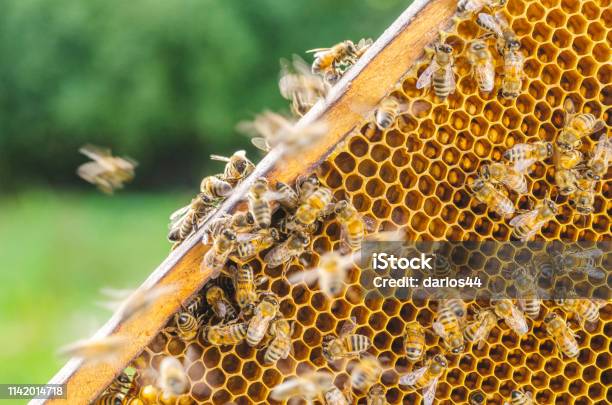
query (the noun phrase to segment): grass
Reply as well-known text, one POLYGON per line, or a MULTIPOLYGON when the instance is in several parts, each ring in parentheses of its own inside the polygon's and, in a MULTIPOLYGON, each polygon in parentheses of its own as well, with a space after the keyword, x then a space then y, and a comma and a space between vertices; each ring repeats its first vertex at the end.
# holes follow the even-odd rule
POLYGON ((74 340, 89 336, 110 317, 110 313, 94 304, 101 299, 98 291, 101 287, 134 288, 168 255, 170 244, 165 240, 168 213, 189 201, 189 197, 183 194, 149 195, 122 193, 109 197, 93 192, 85 194, 38 190, 0 199, 0 312, 0 383, 46 383, 65 362, 55 354, 58 348, 74 340))

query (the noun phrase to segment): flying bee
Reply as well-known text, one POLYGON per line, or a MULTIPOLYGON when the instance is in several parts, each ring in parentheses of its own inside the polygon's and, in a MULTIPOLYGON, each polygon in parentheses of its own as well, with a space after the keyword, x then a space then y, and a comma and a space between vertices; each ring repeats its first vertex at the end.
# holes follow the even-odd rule
POLYGON ((483 165, 480 170, 480 177, 486 181, 489 181, 494 184, 504 184, 505 186, 519 194, 526 194, 528 190, 527 182, 523 172, 519 172, 512 166, 497 162, 483 165))
POLYGON ((412 321, 407 324, 404 331, 404 336, 403 343, 407 359, 412 362, 418 362, 422 357, 425 350, 425 330, 418 321, 412 321))
POLYGON ((146 311, 152 307, 157 300, 167 296, 176 291, 176 285, 160 285, 145 289, 141 288, 134 290, 126 290, 102 289, 101 292, 112 300, 101 304, 109 309, 117 311, 119 315, 120 322, 124 322, 146 311))
POLYGON ((504 321, 517 335, 521 336, 527 333, 529 329, 527 321, 523 313, 513 304, 511 299, 498 299, 494 301, 493 309, 496 315, 504 321))
POLYGON ((124 336, 112 335, 101 338, 95 338, 77 341, 61 348, 59 352, 62 356, 75 357, 81 359, 86 363, 97 363, 109 361, 115 358, 123 348, 127 342, 127 340, 124 336))
POLYGON ((457 4, 457 10, 459 14, 465 15, 469 14, 473 14, 479 11, 485 7, 492 8, 497 8, 502 7, 506 4, 507 0, 459 0, 457 4))
POLYGON ((511 398, 510 402, 505 402, 504 405, 535 405, 535 401, 533 399, 533 394, 528 391, 526 392, 522 390, 513 390, 511 393, 511 398))
POLYGON ((497 325, 497 317, 493 311, 489 310, 483 310, 477 312, 475 315, 475 320, 467 324, 464 331, 464 336, 467 341, 478 344, 478 349, 481 349, 493 328, 497 325))
POLYGON ((525 314, 534 319, 538 317, 540 312, 542 300, 539 298, 536 280, 532 273, 527 268, 522 267, 518 269, 514 278, 514 283, 517 293, 517 299, 519 307, 525 314))
POLYGON ((377 108, 374 114, 375 123, 378 128, 383 131, 391 127, 400 114, 401 114, 407 110, 407 106, 405 102, 400 100, 395 96, 391 95, 382 99, 377 108))
POLYGON ((375 383, 370 389, 367 396, 367 400, 366 405, 387 405, 385 387, 379 383, 375 383))
POLYGON ((546 198, 537 204, 535 208, 530 211, 521 214, 513 218, 509 223, 513 230, 514 235, 524 242, 530 239, 549 221, 555 218, 557 211, 557 206, 553 201, 548 198, 546 198))
POLYGON ((292 348, 291 336, 293 333, 293 327, 294 325, 283 318, 279 318, 270 323, 269 333, 273 338, 266 350, 264 357, 264 362, 268 364, 275 364, 278 360, 287 358, 292 348))
POLYGON ((185 393, 189 388, 190 384, 188 376, 184 366, 179 360, 171 356, 167 356, 160 362, 159 372, 160 374, 158 384, 162 392, 170 396, 177 396, 185 393))
POLYGON ((290 276, 288 280, 290 284, 295 284, 303 281, 310 285, 317 281, 321 290, 327 297, 332 298, 337 296, 342 292, 347 273, 353 262, 355 255, 342 255, 336 251, 331 251, 324 254, 320 257, 318 265, 314 268, 304 271, 298 272, 290 276))
POLYGON ((366 393, 370 387, 377 382, 383 371, 382 365, 378 359, 371 355, 367 355, 360 358, 350 371, 351 385, 353 388, 366 393))
POLYGON ((247 334, 248 322, 243 323, 233 323, 204 327, 202 331, 202 336, 204 340, 212 345, 218 346, 233 345, 237 344, 245 338, 247 334))
POLYGON ((536 162, 545 160, 553 156, 553 143, 542 141, 536 141, 538 142, 518 144, 507 150, 503 154, 504 159, 513 164, 516 171, 523 173, 531 167, 536 162))
POLYGON ((213 244, 203 257, 202 266, 210 268, 213 272, 213 274, 218 274, 223 268, 235 246, 237 237, 234 231, 230 229, 225 229, 213 240, 213 244))
POLYGON ((482 391, 478 390, 473 392, 468 396, 468 404, 471 405, 484 405, 486 401, 486 394, 482 391))
POLYGON ((292 64, 285 60, 281 60, 281 70, 279 82, 279 86, 280 92, 283 97, 291 102, 291 110, 297 116, 302 116, 309 111, 316 102, 325 97, 330 87, 321 76, 312 73, 309 65, 302 59, 298 56, 294 55, 292 64))
POLYGON ((477 23, 486 30, 496 37, 496 47, 499 54, 503 56, 510 54, 519 52, 521 45, 519 39, 509 25, 503 14, 499 11, 495 16, 485 13, 478 13, 477 23))
POLYGON ((435 398, 437 384, 440 378, 448 367, 448 363, 446 359, 443 355, 435 355, 433 358, 429 359, 425 366, 401 376, 399 380, 399 384, 411 387, 415 389, 423 389, 423 405, 432 405, 435 398))
POLYGON ((438 313, 435 321, 432 326, 435 333, 442 338, 443 343, 446 349, 450 351, 454 354, 460 353, 464 350, 465 344, 459 318, 455 314, 451 308, 447 306, 442 306, 438 309, 438 313))
POLYGON ((455 91, 455 74, 453 68, 453 48, 444 42, 445 34, 441 34, 441 41, 434 46, 434 50, 427 49, 427 53, 433 54, 430 65, 422 72, 417 81, 416 86, 417 89, 427 88, 432 85, 436 96, 443 100, 455 91))
POLYGON ((612 138, 607 136, 606 134, 602 134, 599 139, 596 145, 593 153, 587 163, 587 167, 586 174, 587 178, 598 181, 604 177, 612 160, 612 138))
POLYGON ((348 405, 352 403, 353 397, 352 393, 350 389, 350 384, 345 384, 343 391, 335 385, 332 385, 332 387, 324 393, 325 405, 348 405))
POLYGON ((577 212, 583 215, 589 215, 594 211, 595 193, 595 181, 589 178, 578 178, 576 185, 576 189, 572 195, 570 201, 571 205, 575 206, 577 212))
POLYGON ((462 298, 458 290, 449 288, 445 288, 441 289, 438 289, 434 295, 439 301, 439 308, 447 308, 451 310, 460 321, 464 321, 467 315, 467 306, 465 302, 462 298))
POLYGON ((258 345, 265 335, 272 320, 276 317, 279 312, 279 302, 277 297, 272 293, 263 293, 261 296, 261 300, 254 310, 254 315, 249 321, 246 340, 249 346, 253 347, 258 345))
POLYGON ((325 215, 326 211, 331 204, 332 203, 333 195, 330 189, 321 186, 309 194, 309 195, 296 211, 295 216, 296 220, 302 224, 308 225, 314 222, 319 218, 325 215))
POLYGON ((206 176, 202 181, 200 187, 201 192, 206 196, 211 199, 216 199, 225 197, 231 193, 233 187, 230 183, 215 176, 206 176))
POLYGON ((271 268, 277 267, 292 260, 294 258, 302 254, 310 242, 310 237, 306 234, 302 232, 297 232, 290 235, 287 240, 271 249, 264 257, 264 262, 271 268))
POLYGON ((342 224, 343 232, 343 238, 349 247, 353 250, 357 249, 361 247, 361 243, 365 237, 366 229, 373 227, 372 221, 361 216, 353 204, 346 200, 342 200, 337 203, 334 208, 338 221, 342 224))
POLYGON ((203 193, 201 193, 192 200, 190 204, 175 211, 170 217, 168 240, 174 242, 180 242, 187 238, 193 231, 197 230, 199 222, 203 220, 212 210, 217 205, 214 199, 203 193))
POLYGON ((207 289, 205 295, 207 303, 211 306, 212 310, 216 317, 222 320, 234 319, 237 315, 236 310, 230 302, 225 293, 223 289, 217 286, 212 286, 207 289))
POLYGON ((471 41, 468 48, 468 59, 472 68, 472 74, 475 78, 481 92, 488 93, 492 91, 495 83, 495 69, 492 55, 484 41, 476 38, 475 40, 471 41))
POLYGON ((333 375, 328 372, 318 371, 320 372, 311 372, 300 376, 292 377, 273 388, 270 397, 276 401, 285 401, 295 397, 302 398, 311 403, 316 398, 323 396, 325 392, 332 388, 333 382, 333 375))
POLYGON ((547 332, 553 339, 559 351, 570 358, 577 357, 579 353, 579 349, 575 333, 567 326, 566 322, 553 312, 545 317, 544 322, 547 332))
POLYGON ((250 259, 260 252, 273 246, 275 242, 279 240, 279 232, 274 228, 265 228, 257 231, 257 232, 250 234, 242 234, 238 235, 238 239, 235 250, 235 255, 238 259, 237 261, 245 261, 250 259))
POLYGON ((78 167, 77 174, 86 181, 98 187, 99 190, 107 194, 113 194, 114 190, 123 188, 124 183, 130 182, 135 177, 135 168, 139 163, 127 157, 113 157, 109 149, 87 144, 78 151, 93 160, 78 167))
POLYGON ((296 192, 288 185, 282 182, 278 181, 275 185, 277 196, 276 200, 284 207, 292 210, 298 207, 298 196, 296 192))
POLYGON ((605 126, 604 121, 596 118, 593 114, 587 113, 576 113, 576 108, 574 103, 571 98, 566 98, 564 105, 565 113, 564 126, 557 137, 556 143, 562 150, 567 151, 580 148, 582 144, 582 138, 600 130, 605 126))
POLYGON ((230 183, 230 185, 235 186, 251 174, 255 170, 255 165, 246 157, 246 153, 243 149, 235 152, 230 158, 218 155, 210 155, 211 159, 213 160, 226 162, 226 164, 222 178, 223 181, 230 183))
POLYGON ((364 335, 351 333, 355 330, 354 318, 349 321, 345 321, 341 328, 339 335, 335 337, 331 335, 327 335, 323 341, 322 354, 328 362, 332 362, 344 358, 356 357, 370 348, 372 343, 370 338, 364 335))
POLYGON ((248 203, 249 211, 252 215, 255 221, 256 225, 262 228, 266 228, 270 227, 272 211, 271 202, 268 196, 269 195, 268 182, 265 178, 261 177, 254 181, 253 185, 252 185, 248 194, 248 203))
POLYGON ((480 178, 476 178, 472 183, 471 188, 474 196, 478 201, 486 204, 488 208, 493 210, 499 215, 503 217, 508 217, 514 214, 515 210, 513 203, 507 196, 503 194, 493 185, 491 183, 480 178))

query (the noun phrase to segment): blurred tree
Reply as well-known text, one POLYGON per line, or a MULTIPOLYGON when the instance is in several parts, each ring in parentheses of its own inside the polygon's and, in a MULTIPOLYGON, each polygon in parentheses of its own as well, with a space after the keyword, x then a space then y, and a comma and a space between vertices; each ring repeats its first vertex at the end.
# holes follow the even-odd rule
POLYGON ((231 153, 232 149, 248 146, 248 140, 235 134, 234 124, 265 108, 282 109, 287 107, 277 91, 278 59, 310 48, 328 46, 346 38, 377 37, 410 2, 405 0, 362 1, 358 0, 130 0, 6 0, 0 18, 0 185, 2 189, 42 183, 65 185, 79 182, 73 171, 86 159, 77 153, 78 146, 87 142, 110 146, 118 154, 131 156, 140 162, 135 187, 169 188, 195 185, 205 172, 221 168, 207 160, 210 153, 231 153))

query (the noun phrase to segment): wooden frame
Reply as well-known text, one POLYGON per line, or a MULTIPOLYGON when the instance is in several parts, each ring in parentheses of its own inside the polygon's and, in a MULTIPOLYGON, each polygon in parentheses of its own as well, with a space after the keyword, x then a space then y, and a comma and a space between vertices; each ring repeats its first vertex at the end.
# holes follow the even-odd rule
MULTIPOLYGON (((363 116, 355 110, 354 105, 369 106, 373 110, 380 100, 387 95, 421 56, 424 48, 436 39, 439 31, 446 27, 456 8, 456 0, 415 0, 369 49, 358 62, 331 91, 325 101, 319 103, 300 120, 297 125, 305 125, 321 118, 328 124, 329 134, 300 154, 299 159, 282 157, 277 149, 272 151, 260 162, 252 176, 244 181, 210 219, 235 209, 255 178, 262 176, 290 183, 301 174, 308 173, 321 162, 350 134, 363 122, 363 116)), ((176 285, 178 289, 171 299, 165 298, 156 303, 155 307, 139 317, 120 323, 116 314, 93 336, 100 337, 116 334, 130 338, 119 356, 110 363, 83 365, 79 359, 71 359, 52 379, 50 383, 67 385, 67 400, 32 400, 31 405, 68 403, 72 405, 91 403, 142 349, 147 346, 183 303, 200 290, 210 276, 210 271, 200 271, 201 258, 208 248, 201 243, 201 230, 181 244, 145 281, 140 288, 148 288, 154 285, 176 285)))

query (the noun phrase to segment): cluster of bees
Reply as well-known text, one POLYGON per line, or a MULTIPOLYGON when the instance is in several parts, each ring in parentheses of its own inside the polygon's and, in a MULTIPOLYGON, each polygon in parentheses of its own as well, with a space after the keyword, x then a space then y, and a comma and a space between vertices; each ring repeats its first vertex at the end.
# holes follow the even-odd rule
MULTIPOLYGON (((559 196, 569 196, 570 203, 580 215, 589 215, 594 209, 596 183, 605 176, 612 158, 612 139, 605 134, 601 135, 592 152, 588 153, 587 158, 580 150, 583 138, 602 129, 605 123, 589 113, 577 113, 574 104, 568 97, 564 104, 566 112, 564 125, 554 142, 539 141, 530 143, 518 144, 505 151, 503 155, 505 162, 495 162, 483 165, 480 169, 479 176, 472 182, 471 187, 475 198, 503 217, 510 217, 515 214, 515 207, 505 191, 510 190, 521 196, 528 192, 526 176, 533 164, 552 158, 555 170, 554 176, 559 196)), ((549 221, 555 218, 558 205, 547 196, 544 200, 537 202, 533 209, 518 215, 510 220, 514 235, 522 241, 529 240, 549 221)))

